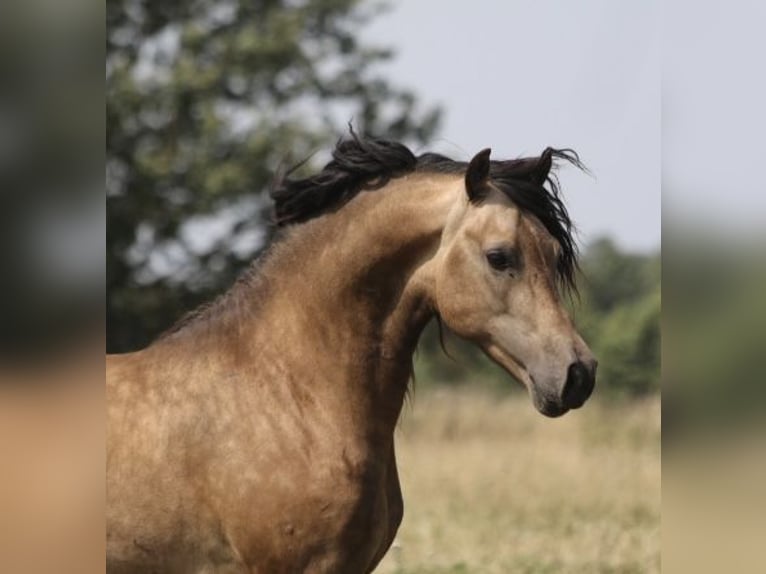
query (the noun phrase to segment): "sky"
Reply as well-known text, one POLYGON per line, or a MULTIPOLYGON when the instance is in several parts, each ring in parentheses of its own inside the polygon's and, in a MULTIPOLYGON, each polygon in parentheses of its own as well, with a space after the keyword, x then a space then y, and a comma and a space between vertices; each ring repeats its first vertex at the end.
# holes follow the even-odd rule
POLYGON ((593 175, 580 174, 573 168, 563 168, 560 177, 565 198, 584 244, 606 234, 629 251, 649 252, 659 249, 661 237, 661 105, 660 10, 658 1, 632 2, 595 1, 573 2, 500 2, 493 0, 451 2, 432 0, 393 0, 391 9, 358 32, 365 43, 393 47, 396 57, 380 69, 391 82, 413 89, 424 104, 439 104, 445 112, 439 138, 428 148, 464 160, 488 146, 497 160, 539 154, 546 146, 575 148, 593 175))
POLYGON ((727 2, 698 2, 694 0, 674 0, 663 7, 662 87, 663 209, 669 226, 691 221, 697 229, 701 219, 705 222, 704 234, 711 226, 728 236, 740 239, 752 237, 762 241, 766 224, 766 194, 761 174, 765 148, 763 135, 766 131, 766 81, 764 72, 766 3, 759 0, 731 0, 727 2))

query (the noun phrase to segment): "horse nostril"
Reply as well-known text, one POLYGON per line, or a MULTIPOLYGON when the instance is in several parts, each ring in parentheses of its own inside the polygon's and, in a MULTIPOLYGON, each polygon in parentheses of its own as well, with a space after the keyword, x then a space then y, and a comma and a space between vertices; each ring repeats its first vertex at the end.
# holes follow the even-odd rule
POLYGON ((589 397, 593 390, 595 382, 595 363, 590 369, 583 363, 578 361, 571 364, 568 369, 567 377, 562 394, 562 399, 565 406, 569 408, 579 408, 589 397))

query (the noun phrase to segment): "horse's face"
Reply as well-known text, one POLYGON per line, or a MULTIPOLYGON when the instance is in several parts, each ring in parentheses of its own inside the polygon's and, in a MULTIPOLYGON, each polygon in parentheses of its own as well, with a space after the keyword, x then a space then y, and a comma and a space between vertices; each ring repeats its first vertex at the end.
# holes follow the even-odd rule
MULTIPOLYGON (((487 354, 527 387, 538 410, 547 416, 558 416, 583 404, 591 394, 595 383, 596 360, 588 347, 576 330, 560 300, 556 274, 560 246, 538 219, 519 210, 505 195, 489 184, 480 202, 464 202, 453 211, 444 233, 442 244, 436 258, 436 303, 442 319, 456 333, 479 344, 487 354)), ((470 196, 471 186, 482 184, 480 180, 471 181, 470 169, 475 168, 476 157, 469 168, 466 184, 470 196)), ((485 181, 488 171, 488 164, 482 173, 485 181)))

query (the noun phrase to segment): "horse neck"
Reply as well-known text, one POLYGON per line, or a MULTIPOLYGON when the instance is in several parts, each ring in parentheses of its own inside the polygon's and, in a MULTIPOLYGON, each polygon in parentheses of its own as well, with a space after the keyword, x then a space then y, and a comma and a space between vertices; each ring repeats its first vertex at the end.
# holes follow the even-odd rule
POLYGON ((401 410, 412 368, 412 356, 423 328, 433 314, 431 280, 425 264, 437 249, 448 213, 456 201, 459 183, 455 177, 413 175, 395 180, 383 189, 361 193, 340 210, 296 227, 280 247, 273 260, 279 269, 265 270, 274 280, 280 276, 280 294, 272 303, 272 316, 301 347, 293 351, 293 360, 309 361, 318 384, 330 385, 342 402, 356 404, 362 418, 369 420, 373 413, 380 430, 392 431, 401 410))

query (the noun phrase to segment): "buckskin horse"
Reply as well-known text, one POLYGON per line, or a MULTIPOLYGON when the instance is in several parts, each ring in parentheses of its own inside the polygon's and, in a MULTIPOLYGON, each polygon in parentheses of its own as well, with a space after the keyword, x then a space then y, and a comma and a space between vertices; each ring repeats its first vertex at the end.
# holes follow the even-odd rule
POLYGON ((553 169, 560 160, 582 167, 574 151, 546 148, 539 157, 492 162, 487 148, 466 164, 430 152, 417 157, 401 143, 356 136, 353 132, 334 149, 332 160, 318 174, 302 179, 286 176, 272 193, 281 236, 239 281, 217 301, 190 316, 143 351, 107 357, 108 436, 107 453, 107 567, 110 572, 342 572, 372 572, 391 544, 404 513, 394 450, 394 431, 411 378, 413 353, 426 322, 436 316, 454 332, 471 341, 526 386, 537 410, 552 418, 584 404, 594 388, 596 361, 562 306, 563 292, 574 287, 578 252, 553 169))

